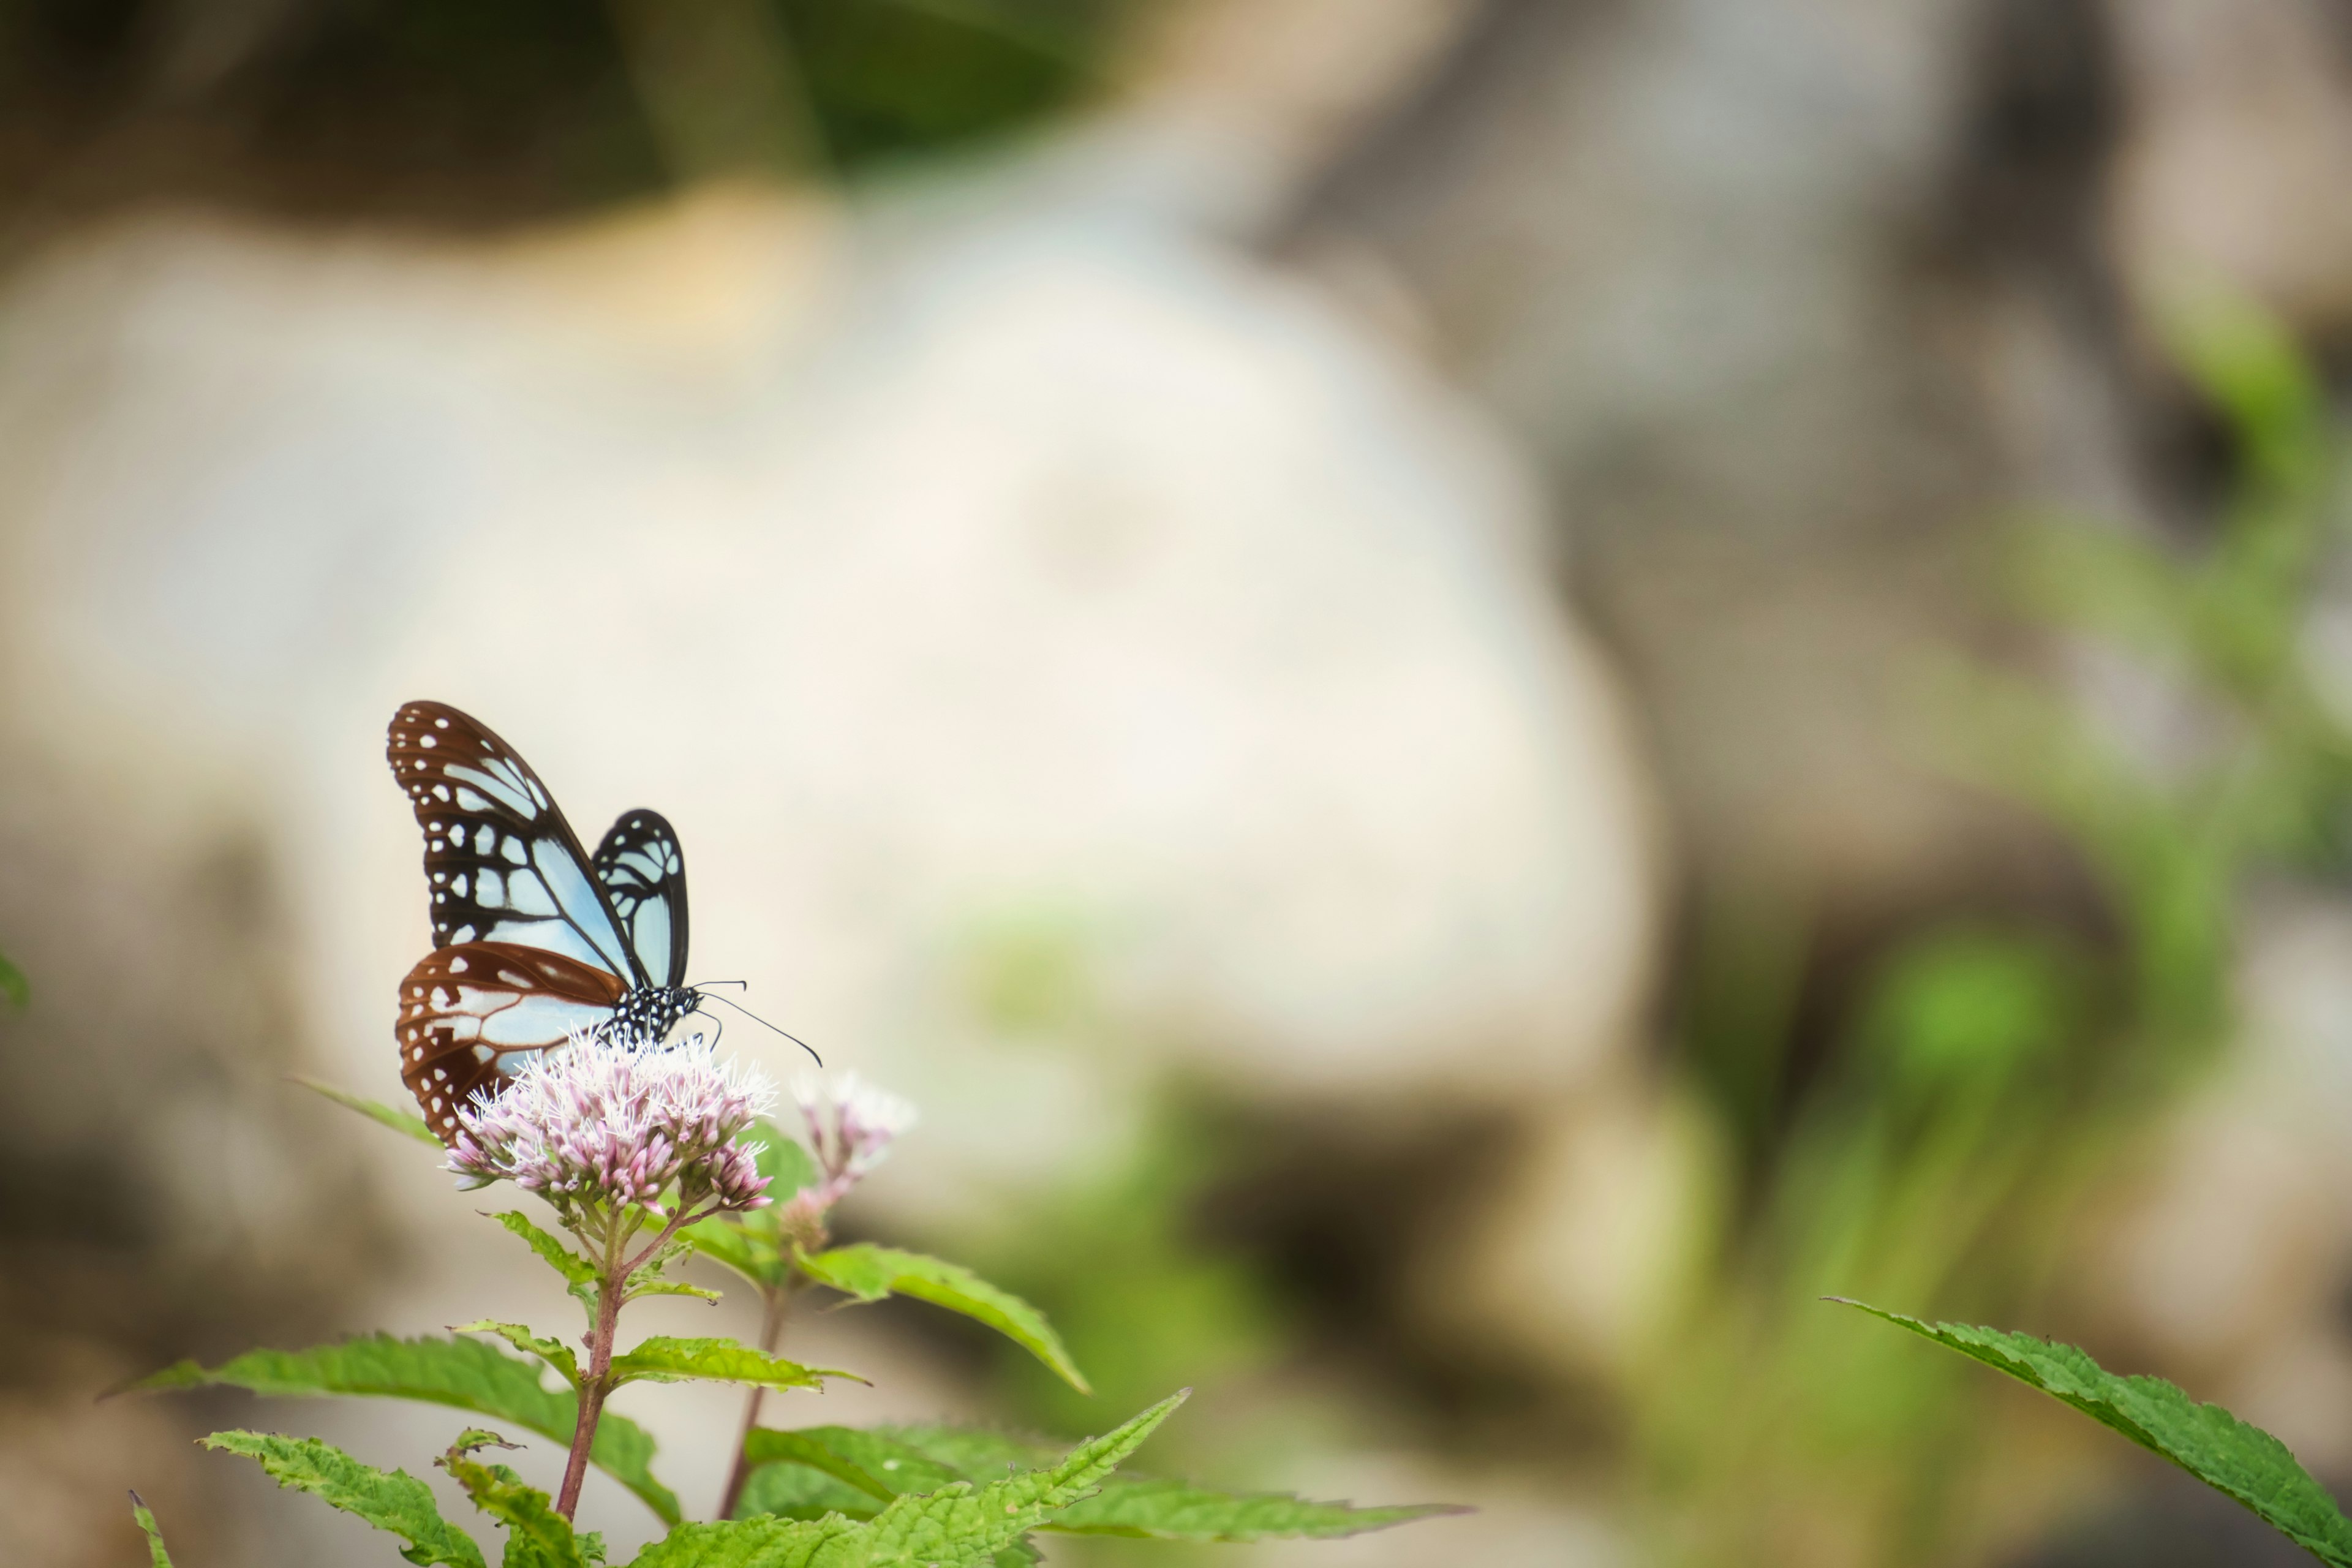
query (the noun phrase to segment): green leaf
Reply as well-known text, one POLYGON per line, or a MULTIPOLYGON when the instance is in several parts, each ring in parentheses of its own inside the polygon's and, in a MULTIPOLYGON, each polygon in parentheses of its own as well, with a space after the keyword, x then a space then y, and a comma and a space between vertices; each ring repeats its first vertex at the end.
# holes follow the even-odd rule
POLYGON ((0 954, 0 995, 18 1008, 28 1007, 31 994, 28 980, 20 968, 6 958, 5 954, 0 954))
POLYGON ((976 1489, 961 1482, 929 1494, 900 1496, 866 1527, 872 1531, 868 1561, 939 1563, 944 1568, 992 1568, 996 1554, 1087 1496, 1190 1395, 1188 1389, 1160 1402, 1106 1436, 1082 1443, 1050 1468, 1021 1472, 976 1489))
POLYGON ((511 1447, 492 1434, 478 1431, 467 1431, 437 1462, 466 1491, 478 1508, 505 1526, 509 1533, 502 1568, 589 1568, 589 1562, 568 1521, 555 1511, 547 1493, 525 1485, 512 1469, 503 1465, 485 1465, 469 1457, 474 1450, 486 1446, 511 1447))
POLYGON ((822 1557, 823 1568, 847 1568, 877 1561, 862 1551, 868 1525, 834 1515, 809 1521, 770 1517, 725 1522, 681 1524, 641 1552, 629 1568, 815 1568, 822 1557))
POLYGON ((129 1493, 133 1505, 134 1521, 146 1536, 151 1554, 151 1568, 173 1568, 162 1534, 152 1515, 135 1490, 129 1493))
MULTIPOLYGON (((824 1426, 787 1432, 755 1427, 744 1445, 754 1470, 743 1501, 780 1514, 825 1500, 852 1517, 875 1511, 875 1500, 936 1489, 957 1479, 984 1483, 1010 1467, 1027 1470, 1053 1461, 1055 1450, 1038 1443, 988 1430, 925 1426, 860 1429, 824 1426), (828 1479, 820 1487, 782 1479, 794 1468, 820 1471, 828 1479)), ((1364 1508, 1300 1500, 1288 1494, 1223 1492, 1181 1481, 1120 1473, 1107 1478, 1097 1496, 1074 1504, 1045 1528, 1059 1531, 1205 1542, 1342 1537, 1460 1510, 1447 1505, 1364 1508)))
MULTIPOLYGON (((187 1360, 127 1386, 129 1391, 157 1391, 226 1384, 268 1396, 333 1394, 404 1398, 440 1405, 490 1417, 568 1446, 575 1426, 577 1399, 570 1390, 547 1391, 540 1369, 476 1340, 425 1337, 407 1341, 377 1334, 299 1352, 254 1351, 210 1370, 187 1360)), ((667 1523, 680 1518, 677 1498, 650 1474, 655 1442, 639 1426, 607 1409, 597 1426, 590 1460, 644 1500, 667 1523)))
POLYGON ((533 1252, 566 1279, 568 1293, 582 1303, 593 1321, 601 1278, 594 1265, 568 1247, 561 1239, 534 1224, 527 1215, 516 1211, 505 1211, 494 1216, 509 1231, 525 1241, 533 1252))
POLYGON ((868 1520, 886 1504, 864 1490, 817 1469, 797 1463, 769 1463, 751 1469, 731 1518, 743 1521, 768 1514, 793 1520, 814 1521, 833 1512, 853 1520, 868 1520))
MULTIPOLYGON (((803 1188, 818 1185, 823 1175, 808 1149, 771 1121, 761 1120, 755 1124, 752 1133, 762 1144, 754 1160, 760 1173, 770 1181, 769 1196, 780 1205, 803 1188)), ((772 1209, 751 1211, 753 1215, 765 1215, 772 1226, 772 1209)))
POLYGON ((871 1500, 873 1512, 903 1494, 933 1490, 955 1481, 977 1479, 973 1469, 938 1463, 881 1431, 831 1426, 789 1431, 756 1427, 745 1436, 744 1449, 749 1464, 759 1467, 786 1464, 814 1468, 853 1488, 871 1500))
POLYGON ((674 1382, 690 1380, 709 1380, 751 1384, 776 1389, 820 1387, 824 1377, 843 1377, 864 1383, 854 1374, 829 1369, 814 1369, 754 1350, 730 1339, 652 1336, 625 1354, 614 1357, 611 1366, 615 1386, 636 1381, 674 1382))
POLYGON ((1185 1481, 1119 1475, 1112 1477, 1097 1495, 1072 1505, 1047 1528, 1066 1532, 1200 1542, 1246 1542, 1282 1538, 1334 1539, 1468 1510, 1458 1505, 1431 1504, 1362 1508, 1345 1503, 1319 1502, 1279 1493, 1229 1493, 1201 1488, 1185 1481))
POLYGON ((1040 1311, 1024 1300, 984 1281, 967 1268, 923 1255, 863 1243, 798 1258, 799 1268, 812 1279, 868 1302, 894 1294, 919 1299, 977 1320, 1020 1343, 1079 1393, 1091 1391, 1058 1337, 1040 1311))
POLYGON ((203 1446, 255 1458, 279 1485, 298 1488, 408 1542, 401 1555, 421 1568, 437 1564, 451 1568, 485 1568, 477 1543, 440 1518, 426 1485, 399 1469, 387 1474, 360 1462, 323 1441, 241 1431, 224 1431, 202 1439, 203 1446))
POLYGON ((786 1267, 772 1230, 763 1231, 750 1226, 749 1221, 768 1215, 762 1209, 747 1215, 713 1216, 685 1228, 680 1234, 697 1251, 761 1286, 772 1288, 782 1284, 786 1267))
POLYGON ((648 1296, 682 1296, 698 1299, 714 1304, 723 1299, 721 1292, 683 1281, 656 1280, 635 1285, 628 1289, 627 1296, 631 1300, 648 1296))
POLYGON ((575 1391, 579 1385, 579 1373, 574 1352, 561 1341, 535 1334, 528 1326, 483 1320, 453 1326, 453 1332, 494 1334, 518 1348, 539 1358, 553 1368, 575 1391))
POLYGON ((813 1521, 768 1517, 719 1523, 682 1525, 640 1557, 633 1568, 831 1568, 835 1564, 922 1564, 929 1568, 1008 1568, 1036 1559, 1022 1549, 1024 1537, 1088 1495, 1189 1395, 1189 1389, 1161 1402, 1107 1436, 1084 1442, 1052 1465, 1003 1478, 981 1487, 959 1479, 931 1492, 901 1495, 864 1523, 837 1513, 813 1521))
POLYGON ((438 1151, 446 1147, 425 1121, 406 1111, 313 1079, 295 1075, 292 1081, 336 1103, 438 1151))
POLYGON ((1927 1322, 1857 1301, 1831 1298, 1996 1368, 2058 1399, 2170 1461, 2249 1509, 2297 1543, 2337 1568, 2352 1568, 2352 1524, 2280 1440, 2215 1405, 2198 1403, 2177 1386, 2156 1377, 2111 1374, 2079 1348, 2020 1333, 1961 1324, 1927 1322))

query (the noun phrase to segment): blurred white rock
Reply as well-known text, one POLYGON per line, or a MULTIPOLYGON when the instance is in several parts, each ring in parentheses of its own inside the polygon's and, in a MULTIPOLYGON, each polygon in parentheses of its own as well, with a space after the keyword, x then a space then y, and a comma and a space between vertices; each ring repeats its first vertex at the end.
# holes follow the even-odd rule
MULTIPOLYGON (((391 240, 304 240, 215 223, 156 220, 68 248, 13 290, 0 368, 16 720, 94 767, 138 756, 157 811, 184 788, 252 813, 297 886, 311 1021, 342 1078, 379 1090, 392 1083, 385 1002, 422 933, 415 830, 379 763, 381 724, 399 699, 429 693, 475 710, 525 750, 589 834, 622 806, 654 803, 677 821, 693 867, 697 976, 750 978, 753 1006, 930 1106, 933 1176, 1051 1168, 1117 1134, 1129 1089, 1164 1066, 1142 1042, 1265 1094, 1402 1092, 1500 1100, 1575 1080, 1626 1035, 1651 925, 1642 802, 1605 681, 1524 551, 1530 500, 1512 465, 1433 384, 1277 276, 1131 211, 1069 209, 867 234, 857 223, 740 195, 573 236, 473 251, 391 240), (1003 1047, 960 1009, 953 980, 975 930, 1038 909, 1068 920, 1137 1050, 1117 1063, 1003 1047)), ((730 1040, 781 1062, 793 1047, 740 1024, 730 1040)))

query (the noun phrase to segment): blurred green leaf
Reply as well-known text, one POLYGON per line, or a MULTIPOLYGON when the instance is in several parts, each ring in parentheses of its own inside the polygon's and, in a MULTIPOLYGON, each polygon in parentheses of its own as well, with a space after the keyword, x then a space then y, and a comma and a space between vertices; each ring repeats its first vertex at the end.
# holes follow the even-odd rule
MULTIPOLYGON (((857 1517, 872 1514, 896 1496, 935 1491, 959 1481, 982 1484, 1010 1469, 1033 1470, 1052 1463, 1057 1451, 1049 1445, 986 1429, 901 1426, 865 1430, 827 1426, 793 1431, 754 1430, 745 1447, 756 1468, 744 1500, 776 1511, 821 1505, 857 1517), (819 1472, 818 1486, 767 1476, 771 1470, 819 1472)), ((1124 1472, 1105 1478, 1097 1495, 1072 1503, 1044 1529, 1065 1532, 1204 1542, 1240 1542, 1281 1538, 1338 1538, 1462 1510, 1444 1505, 1364 1508, 1305 1500, 1288 1494, 1232 1492, 1124 1472)))
POLYGON ((824 1378, 836 1377, 862 1383, 866 1380, 835 1369, 812 1368, 754 1350, 730 1339, 653 1336, 612 1361, 615 1386, 635 1381, 668 1382, 703 1380, 740 1383, 777 1389, 820 1388, 824 1378))
POLYGON ((1894 1068, 1898 1081, 1924 1094, 1962 1086, 1994 1089, 2013 1080, 2026 1067, 2061 1048, 2080 1013, 2074 980, 2050 940, 2030 932, 1963 927, 1933 933, 1906 944, 1882 968, 1864 1005, 1862 1026, 1866 1040, 1894 1068))
POLYGON ((152 1514, 136 1492, 130 1493, 133 1507, 134 1521, 146 1538, 151 1555, 151 1568, 173 1568, 162 1534, 152 1514))
POLYGON ((439 1151, 445 1147, 425 1121, 404 1110, 307 1077, 296 1076, 292 1081, 338 1104, 360 1113, 387 1128, 439 1151))
MULTIPOLYGON (((761 1146, 754 1160, 761 1175, 769 1180, 769 1195, 779 1205, 802 1189, 817 1184, 823 1176, 814 1158, 803 1144, 786 1133, 773 1121, 761 1120, 748 1134, 758 1139, 761 1146)), ((774 1208, 750 1211, 743 1216, 746 1221, 764 1220, 772 1230, 774 1223, 774 1208)))
POLYGON ((771 1287, 782 1284, 786 1268, 775 1237, 746 1227, 736 1215, 719 1215, 691 1225, 680 1233, 695 1250, 761 1286, 771 1287))
MULTIPOLYGON (((578 1401, 571 1390, 547 1391, 538 1365, 520 1362, 478 1340, 424 1337, 407 1340, 375 1334, 300 1352, 253 1351, 209 1370, 187 1360, 129 1385, 126 1393, 233 1385, 264 1396, 331 1395, 394 1397, 446 1405, 521 1427, 562 1445, 572 1441, 578 1401)), ((629 1419, 606 1410, 597 1427, 590 1459, 670 1522, 679 1518, 677 1498, 649 1472, 655 1447, 652 1438, 629 1419)))
POLYGON ((2107 1372, 2077 1347, 2020 1333, 1963 1324, 1930 1323, 1856 1301, 1832 1299, 1983 1363, 2049 1394, 2160 1456, 2236 1500, 2322 1560, 2343 1568, 2352 1564, 2352 1524, 2280 1440, 2215 1405, 2198 1403, 2171 1383, 2147 1376, 2120 1376, 2107 1372))
POLYGON ((425 1484, 402 1470, 386 1473, 365 1465, 323 1441, 233 1430, 215 1433, 201 1440, 206 1447, 252 1458, 281 1486, 296 1487, 410 1543, 400 1554, 421 1568, 486 1568, 477 1543, 441 1518, 425 1484))
POLYGON ((863 1243, 797 1258, 797 1266, 811 1279, 869 1303, 895 1293, 924 1300, 985 1323, 1025 1348, 1080 1394, 1090 1393, 1089 1387, 1045 1316, 1023 1300, 991 1285, 968 1268, 919 1254, 863 1243))
POLYGON ((575 1536, 571 1523, 554 1510, 549 1494, 527 1486, 509 1466, 484 1464, 472 1458, 471 1453, 481 1447, 506 1444, 494 1434, 476 1430, 465 1433, 437 1463, 458 1483, 477 1508, 506 1527, 509 1533, 501 1568, 585 1568, 603 1560, 601 1542, 595 1542, 592 1556, 575 1536))
POLYGON ((4 954, 0 954, 0 996, 20 1009, 29 1005, 30 996, 29 982, 24 973, 4 954))

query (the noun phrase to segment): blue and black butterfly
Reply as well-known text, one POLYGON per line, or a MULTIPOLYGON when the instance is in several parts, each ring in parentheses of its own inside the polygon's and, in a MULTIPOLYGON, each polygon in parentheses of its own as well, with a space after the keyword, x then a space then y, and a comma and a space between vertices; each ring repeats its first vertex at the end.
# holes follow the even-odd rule
POLYGON ((471 717, 442 703, 404 703, 390 724, 386 754, 425 835, 425 860, 434 949, 404 980, 396 1031, 404 1080, 444 1141, 455 1135, 457 1110, 485 1089, 493 1091, 526 1054, 562 1045, 576 1032, 604 1039, 658 1039, 702 1001, 683 981, 688 948, 684 857, 668 821, 649 809, 625 811, 589 858, 539 777, 511 747, 471 717))

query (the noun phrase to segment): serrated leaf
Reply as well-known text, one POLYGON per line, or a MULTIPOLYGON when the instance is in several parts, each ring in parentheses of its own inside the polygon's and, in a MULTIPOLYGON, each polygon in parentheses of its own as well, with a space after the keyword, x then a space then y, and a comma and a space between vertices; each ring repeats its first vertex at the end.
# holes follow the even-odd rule
POLYGON ((516 1211, 505 1211, 494 1216, 505 1228, 524 1241, 538 1257, 565 1279, 569 1293, 581 1302, 593 1317, 601 1279, 595 1266, 569 1248, 561 1239, 534 1224, 527 1215, 516 1211))
POLYGON ((548 1494, 524 1484, 514 1471, 506 1466, 484 1464, 470 1458, 471 1451, 490 1442, 503 1444, 491 1434, 469 1430, 437 1462, 467 1493, 477 1508, 508 1528, 508 1536, 502 1568, 589 1568, 590 1560, 574 1536, 571 1523, 554 1510, 548 1494))
MULTIPOLYGON (((480 1415, 568 1445, 575 1424, 577 1399, 570 1390, 547 1391, 539 1367, 513 1358, 478 1340, 424 1337, 409 1341, 377 1334, 299 1352, 254 1351, 209 1370, 187 1360, 127 1386, 127 1391, 157 1391, 220 1385, 239 1387, 263 1396, 342 1395, 395 1397, 436 1404, 480 1415)), ((679 1519, 677 1500, 649 1471, 656 1446, 649 1435, 627 1418, 606 1410, 596 1429, 591 1461, 645 1501, 667 1523, 679 1519)))
POLYGON ((2148 1376, 2123 1376, 2109 1373, 2077 1347, 2015 1332, 1963 1324, 1927 1322, 1857 1301, 1833 1299, 1995 1368, 2058 1399, 2165 1458, 2249 1509, 2297 1543, 2336 1568, 2352 1568, 2352 1524, 2280 1440, 2216 1405, 2200 1404, 2169 1382, 2148 1376))
POLYGON ((145 1535, 151 1555, 151 1568, 173 1568, 163 1536, 152 1512, 134 1490, 129 1494, 132 1502, 134 1521, 145 1535))
POLYGON ((863 1524, 838 1513, 811 1521, 772 1517, 706 1525, 684 1525, 640 1557, 634 1568, 814 1568, 815 1564, 871 1565, 924 1564, 928 1568, 1011 1568, 1037 1559, 1022 1545, 1026 1536, 1093 1491, 1186 1397, 1186 1390, 1155 1405, 1107 1436, 1080 1444, 1053 1464, 979 1485, 960 1479, 928 1493, 900 1495, 863 1524))
POLYGON ((681 1524, 640 1553, 628 1568, 846 1568, 881 1562, 864 1553, 866 1524, 835 1516, 806 1521, 771 1517, 722 1522, 681 1524))
POLYGON ((561 1341, 537 1334, 526 1326, 484 1320, 453 1326, 452 1332, 493 1334, 548 1363, 576 1391, 580 1382, 575 1352, 561 1341))
POLYGON ((871 1531, 868 1563, 919 1562, 946 1568, 993 1568, 997 1554, 1082 1499, 1092 1495, 1099 1485, 1191 1394, 1188 1389, 1160 1402, 1108 1434, 1080 1444, 1051 1468, 1018 1473, 979 1489, 961 1481, 928 1494, 900 1496, 864 1528, 871 1531))
POLYGON ((1038 1309, 984 1280, 965 1268, 919 1254, 863 1243, 798 1258, 798 1267, 812 1279, 868 1302, 897 1293, 925 1300, 987 1324, 1024 1346, 1080 1394, 1092 1392, 1058 1337, 1038 1309))
MULTIPOLYGON (((744 1498, 782 1514, 787 1505, 807 1506, 824 1493, 772 1477, 779 1471, 805 1467, 851 1489, 847 1513, 872 1512, 876 1498, 933 1490, 955 1479, 985 1482, 1011 1467, 1027 1470, 1052 1461, 1055 1450, 1036 1442, 985 1429, 928 1426, 857 1428, 822 1426, 786 1432, 757 1428, 744 1445, 755 1469, 744 1498)), ((1364 1508, 1302 1500, 1288 1494, 1229 1492, 1123 1471, 1106 1478, 1097 1495, 1074 1504, 1045 1528, 1056 1531, 1207 1542, 1242 1542, 1276 1538, 1338 1538, 1460 1510, 1446 1504, 1364 1508)))
POLYGON ((652 1336, 611 1363, 614 1387, 630 1382, 705 1380, 741 1383, 779 1389, 820 1387, 824 1377, 838 1377, 865 1382, 854 1374, 831 1369, 811 1368, 747 1347, 730 1339, 652 1336))
POLYGON ((340 1105, 355 1111, 389 1129, 440 1151, 446 1147, 424 1120, 399 1109, 309 1077, 294 1076, 292 1081, 340 1105))
POLYGON ((1070 1506, 1046 1528, 1064 1532, 1202 1542, 1244 1542, 1269 1539, 1337 1539, 1435 1517, 1468 1511, 1458 1505, 1433 1504, 1372 1507, 1304 1500, 1289 1494, 1223 1492, 1176 1480, 1121 1475, 1111 1477, 1097 1495, 1070 1506))
POLYGON ((20 1009, 29 1005, 31 993, 28 980, 22 971, 4 954, 0 954, 0 996, 20 1009))
POLYGON ((297 1488, 409 1542, 400 1554, 419 1568, 486 1568, 477 1543, 440 1518, 426 1485, 401 1469, 387 1473, 367 1466, 324 1441, 242 1431, 224 1431, 201 1439, 204 1447, 252 1458, 280 1485, 297 1488))

